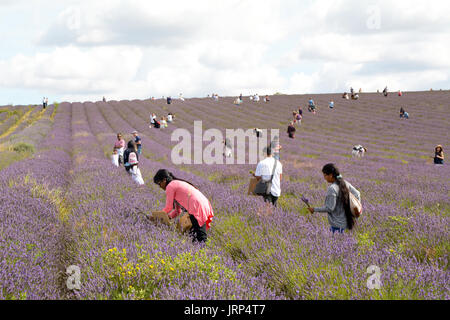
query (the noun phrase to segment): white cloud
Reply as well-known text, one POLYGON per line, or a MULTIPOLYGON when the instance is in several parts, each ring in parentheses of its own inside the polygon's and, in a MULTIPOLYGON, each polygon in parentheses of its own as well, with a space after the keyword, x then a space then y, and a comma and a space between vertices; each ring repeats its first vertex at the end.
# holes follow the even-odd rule
MULTIPOLYGON (((105 94, 110 98, 145 98, 150 96, 175 95, 181 92, 186 96, 202 96, 214 92, 224 95, 283 92, 291 93, 345 91, 350 85, 375 90, 385 85, 414 90, 450 83, 446 74, 450 73, 449 16, 450 3, 443 1, 391 1, 321 0, 306 2, 291 0, 174 1, 72 0, 59 4, 57 13, 50 19, 36 20, 36 31, 29 35, 29 43, 36 45, 25 55, 19 51, 7 58, 0 59, 2 74, 0 85, 6 87, 31 89, 49 92, 64 98, 84 100, 105 94), (368 22, 377 10, 379 14, 379 28, 368 28, 368 22)), ((32 1, 32 8, 44 13, 53 6, 51 1, 32 1)), ((26 9, 29 2, 20 1, 16 6, 26 9)), ((13 5, 0 2, 8 8, 13 5)))

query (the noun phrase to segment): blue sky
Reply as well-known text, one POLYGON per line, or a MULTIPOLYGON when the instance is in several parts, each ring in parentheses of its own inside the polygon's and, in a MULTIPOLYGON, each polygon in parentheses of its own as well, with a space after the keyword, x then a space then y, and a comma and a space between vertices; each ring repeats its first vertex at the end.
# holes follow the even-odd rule
POLYGON ((202 97, 214 92, 223 95, 272 94, 276 92, 295 94, 345 91, 351 86, 368 91, 375 91, 387 85, 390 90, 409 90, 450 89, 450 22, 450 4, 445 1, 387 1, 325 0, 307 1, 285 0, 239 0, 217 1, 195 0, 190 1, 90 0, 51 1, 43 0, 0 0, 0 37, 2 45, 0 52, 0 105, 39 104, 45 95, 51 101, 96 101, 105 96, 109 99, 139 99, 166 96, 202 97))

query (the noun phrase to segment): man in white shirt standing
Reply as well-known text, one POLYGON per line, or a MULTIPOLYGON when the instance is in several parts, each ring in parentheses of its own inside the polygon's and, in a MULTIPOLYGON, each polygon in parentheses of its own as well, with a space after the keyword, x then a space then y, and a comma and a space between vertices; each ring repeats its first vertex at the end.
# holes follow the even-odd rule
POLYGON ((271 189, 269 194, 263 196, 265 202, 271 202, 275 207, 277 201, 281 194, 281 186, 280 188, 282 177, 282 166, 281 162, 277 161, 272 155, 272 151, 271 147, 267 147, 266 150, 267 157, 263 160, 258 163, 254 176, 259 180, 263 179, 263 181, 269 181, 272 176, 272 172, 274 171, 271 189), (275 171, 273 170, 275 165, 275 171))

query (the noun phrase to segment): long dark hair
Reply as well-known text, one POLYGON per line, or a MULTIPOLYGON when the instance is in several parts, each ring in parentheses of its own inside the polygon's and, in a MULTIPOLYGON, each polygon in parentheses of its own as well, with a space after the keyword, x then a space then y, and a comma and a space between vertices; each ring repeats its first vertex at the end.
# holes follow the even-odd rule
POLYGON ((134 149, 132 150, 137 151, 137 147, 135 142, 132 140, 130 140, 127 145, 128 149, 134 149))
POLYGON ((188 181, 181 179, 180 179, 176 177, 170 172, 166 169, 162 169, 158 170, 153 179, 155 184, 159 184, 161 181, 166 180, 166 185, 168 185, 171 181, 176 180, 185 182, 189 184, 195 188, 198 189, 197 187, 188 181))
POLYGON ((336 179, 336 183, 339 187, 339 193, 338 197, 343 203, 344 208, 348 227, 348 229, 352 229, 355 223, 355 221, 352 213, 350 207, 349 190, 337 167, 332 163, 328 163, 322 169, 323 174, 330 174, 336 179))

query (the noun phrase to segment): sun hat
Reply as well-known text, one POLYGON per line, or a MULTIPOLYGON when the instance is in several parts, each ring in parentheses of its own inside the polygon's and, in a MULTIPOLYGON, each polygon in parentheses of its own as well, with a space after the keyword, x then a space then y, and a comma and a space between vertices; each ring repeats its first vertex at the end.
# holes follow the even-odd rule
POLYGON ((135 129, 132 133, 133 134, 138 133, 135 129))

